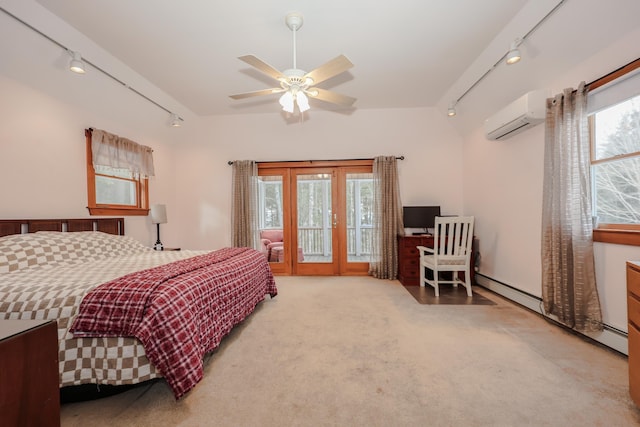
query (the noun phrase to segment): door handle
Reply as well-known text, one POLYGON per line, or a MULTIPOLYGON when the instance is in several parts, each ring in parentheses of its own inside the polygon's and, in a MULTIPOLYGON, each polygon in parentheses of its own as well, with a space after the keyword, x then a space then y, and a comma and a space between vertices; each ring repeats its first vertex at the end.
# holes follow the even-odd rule
POLYGON ((336 228, 337 228, 337 215, 335 212, 333 215, 333 227, 336 228))

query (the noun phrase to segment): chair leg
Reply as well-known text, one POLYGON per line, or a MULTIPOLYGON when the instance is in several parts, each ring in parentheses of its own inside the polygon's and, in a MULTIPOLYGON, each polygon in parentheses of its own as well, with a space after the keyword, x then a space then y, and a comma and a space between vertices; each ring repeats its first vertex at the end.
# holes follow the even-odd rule
POLYGON ((425 287, 425 267, 421 265, 419 265, 420 271, 420 275, 419 284, 421 287, 425 287))
POLYGON ((465 285, 467 292, 467 294, 470 298, 472 295, 471 283, 470 276, 470 269, 468 268, 466 269, 465 270, 465 285))
POLYGON ((439 297, 439 275, 438 271, 434 270, 433 273, 434 283, 435 297, 439 297))

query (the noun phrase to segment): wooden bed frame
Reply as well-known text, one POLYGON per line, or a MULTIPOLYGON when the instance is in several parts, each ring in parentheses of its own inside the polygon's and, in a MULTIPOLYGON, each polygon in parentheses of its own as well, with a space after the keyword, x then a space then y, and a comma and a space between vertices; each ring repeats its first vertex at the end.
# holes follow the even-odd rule
POLYGON ((0 237, 8 235, 31 233, 41 231, 78 232, 81 231, 98 231, 116 235, 125 235, 124 218, 86 218, 84 219, 22 219, 0 220, 0 237))

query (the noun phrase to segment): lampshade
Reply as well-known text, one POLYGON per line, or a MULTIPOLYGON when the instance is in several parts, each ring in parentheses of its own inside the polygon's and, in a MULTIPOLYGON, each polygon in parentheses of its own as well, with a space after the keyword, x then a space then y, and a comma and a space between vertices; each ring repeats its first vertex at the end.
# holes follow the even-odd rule
POLYGON ((296 95, 296 102, 301 113, 310 109, 309 102, 307 97, 302 91, 298 91, 296 95))
POLYGON ((81 54, 78 52, 70 52, 73 58, 70 62, 69 67, 70 71, 80 74, 84 74, 85 72, 84 64, 82 60, 81 54))
POLYGON ((170 116, 170 123, 171 127, 181 127, 181 120, 178 116, 177 114, 172 113, 170 116))
POLYGON ((308 98, 302 90, 288 90, 280 97, 279 102, 283 109, 283 110, 289 113, 294 113, 294 91, 295 93, 295 104, 297 105, 300 112, 304 112, 310 109, 309 101, 308 98))
POLYGON ((150 212, 151 220, 153 224, 160 224, 167 223, 166 205, 162 204, 156 204, 151 206, 150 212))
POLYGON ((287 91, 280 97, 279 102, 281 106, 282 106, 284 111, 291 113, 293 113, 294 109, 294 102, 292 93, 289 91, 287 91))

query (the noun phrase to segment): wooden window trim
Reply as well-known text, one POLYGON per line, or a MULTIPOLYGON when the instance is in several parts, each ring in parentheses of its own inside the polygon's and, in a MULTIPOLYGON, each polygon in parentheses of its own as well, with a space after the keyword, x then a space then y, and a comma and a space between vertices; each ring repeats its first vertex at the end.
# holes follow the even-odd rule
MULTIPOLYGON (((610 227, 619 227, 617 228, 604 228, 604 226, 600 226, 596 229, 593 230, 593 241, 596 242, 608 243, 625 245, 640 246, 640 230, 629 228, 622 229, 620 225, 611 224, 610 227)), ((638 226, 635 224, 630 225, 626 225, 626 227, 638 226)))
POLYGON ((87 184, 88 204, 87 208, 91 216, 108 216, 112 215, 127 216, 147 216, 149 212, 149 198, 148 189, 149 182, 148 178, 143 178, 135 180, 136 184, 137 206, 133 207, 120 205, 96 204, 95 178, 96 174, 93 166, 92 159, 91 139, 92 135, 91 129, 85 129, 86 149, 87 184))

